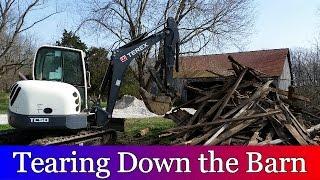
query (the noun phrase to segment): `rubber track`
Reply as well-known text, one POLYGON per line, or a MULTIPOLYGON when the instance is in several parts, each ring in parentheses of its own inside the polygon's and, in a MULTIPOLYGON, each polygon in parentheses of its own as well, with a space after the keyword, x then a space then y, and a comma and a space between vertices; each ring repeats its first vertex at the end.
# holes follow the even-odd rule
POLYGON ((115 143, 116 139, 116 131, 110 129, 106 130, 82 130, 75 134, 61 135, 62 136, 44 134, 40 136, 34 132, 24 132, 12 129, 14 130, 0 131, 0 144, 17 145, 40 145, 44 146, 49 145, 94 145, 111 144, 115 143))

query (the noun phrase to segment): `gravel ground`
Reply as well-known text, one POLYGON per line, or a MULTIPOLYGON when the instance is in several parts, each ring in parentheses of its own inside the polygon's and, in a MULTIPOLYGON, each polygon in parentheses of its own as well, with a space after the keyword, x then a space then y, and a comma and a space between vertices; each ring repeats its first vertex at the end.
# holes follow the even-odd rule
POLYGON ((132 96, 126 95, 124 95, 121 99, 116 102, 115 108, 113 112, 113 117, 118 118, 142 118, 155 117, 159 117, 158 115, 153 113, 148 110, 143 101, 140 100, 132 96))

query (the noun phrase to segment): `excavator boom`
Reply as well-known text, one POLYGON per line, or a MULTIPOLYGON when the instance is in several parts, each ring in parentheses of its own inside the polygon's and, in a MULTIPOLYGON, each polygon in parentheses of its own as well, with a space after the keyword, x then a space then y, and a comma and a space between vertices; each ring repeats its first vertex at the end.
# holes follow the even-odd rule
POLYGON ((173 18, 168 18, 165 29, 162 31, 147 37, 142 37, 127 44, 114 51, 111 58, 111 62, 105 76, 100 90, 102 91, 107 85, 108 104, 106 109, 110 119, 112 116, 112 114, 119 91, 124 75, 132 60, 142 54, 146 50, 150 48, 155 44, 163 40, 163 44, 164 60, 161 64, 160 73, 158 74, 164 74, 164 78, 162 77, 153 77, 159 82, 158 88, 161 92, 160 96, 153 95, 148 92, 145 89, 141 88, 140 92, 143 99, 145 103, 149 110, 157 114, 163 114, 171 109, 173 103, 172 101, 176 94, 172 88, 173 80, 173 71, 175 63, 178 59, 179 47, 179 34, 176 22, 173 18))

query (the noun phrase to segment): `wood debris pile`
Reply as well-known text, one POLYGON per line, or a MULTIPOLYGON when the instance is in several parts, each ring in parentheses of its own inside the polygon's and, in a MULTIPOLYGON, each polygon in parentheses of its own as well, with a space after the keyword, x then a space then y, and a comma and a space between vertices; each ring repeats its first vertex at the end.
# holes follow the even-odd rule
POLYGON ((288 92, 280 90, 274 87, 271 80, 264 78, 262 73, 242 65, 230 56, 229 57, 234 72, 234 76, 227 77, 219 75, 223 80, 223 84, 217 84, 205 89, 199 89, 191 86, 187 87, 199 95, 197 97, 176 108, 171 114, 165 115, 177 122, 177 127, 165 131, 159 137, 165 137, 169 136, 174 137, 171 144, 199 145, 274 145, 278 144, 289 145, 317 145, 320 141, 318 134, 320 127, 320 118, 316 112, 320 112, 316 107, 312 107, 308 105, 309 99, 305 97, 294 94, 292 90, 288 92), (190 106, 191 105, 196 106, 197 112, 192 115, 180 109, 181 108, 190 106))

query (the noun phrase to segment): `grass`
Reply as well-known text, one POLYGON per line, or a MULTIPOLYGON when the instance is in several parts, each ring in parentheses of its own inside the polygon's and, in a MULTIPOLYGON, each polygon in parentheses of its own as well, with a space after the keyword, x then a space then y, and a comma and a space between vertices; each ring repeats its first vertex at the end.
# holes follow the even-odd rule
POLYGON ((118 138, 118 143, 121 144, 142 145, 153 145, 158 144, 165 145, 170 143, 172 139, 168 138, 161 138, 161 140, 158 136, 163 130, 174 127, 175 123, 171 120, 159 117, 155 117, 157 118, 152 118, 130 119, 126 119, 125 124, 125 132, 121 134, 118 138), (146 129, 147 129, 148 127, 149 131, 145 136, 141 136, 140 131, 146 129))
POLYGON ((9 99, 8 95, 9 97, 8 93, 2 92, 0 92, 0 114, 5 114, 7 113, 8 105, 8 97, 9 99))
POLYGON ((0 125, 0 131, 5 130, 11 129, 13 128, 9 125, 0 125))

